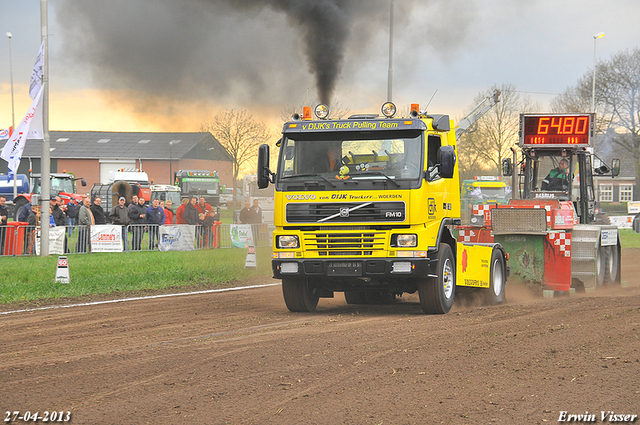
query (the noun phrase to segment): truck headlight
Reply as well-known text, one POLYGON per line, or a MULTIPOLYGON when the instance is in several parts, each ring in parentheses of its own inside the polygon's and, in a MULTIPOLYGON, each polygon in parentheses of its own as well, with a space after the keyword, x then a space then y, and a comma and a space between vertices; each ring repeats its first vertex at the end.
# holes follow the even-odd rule
POLYGON ((392 235, 391 244, 392 246, 400 248, 413 247, 417 247, 417 235, 413 234, 401 234, 399 235, 392 235))
POLYGON ((294 249, 300 247, 298 236, 292 235, 278 235, 277 238, 277 247, 280 249, 294 249))

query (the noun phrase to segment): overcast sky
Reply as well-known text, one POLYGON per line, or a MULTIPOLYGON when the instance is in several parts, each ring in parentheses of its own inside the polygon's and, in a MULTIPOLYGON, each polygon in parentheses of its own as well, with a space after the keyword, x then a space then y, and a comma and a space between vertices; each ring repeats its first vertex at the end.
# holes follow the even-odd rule
MULTIPOLYGON (((246 109, 258 119, 273 122, 281 117, 284 104, 299 105, 325 98, 357 112, 378 112, 387 94, 389 0, 108 0, 49 0, 50 130, 195 131, 220 108, 246 109)), ((535 0, 525 1, 395 0, 393 101, 402 109, 415 102, 425 105, 437 89, 428 111, 459 117, 472 106, 475 97, 495 84, 509 83, 547 108, 551 99, 593 68, 594 35, 603 31, 606 35, 597 41, 597 60, 608 60, 614 53, 640 45, 640 3, 636 0, 535 0)), ((16 121, 22 118, 29 105, 28 82, 40 44, 40 0, 1 0, 0 5, 0 34, 11 32, 16 121)), ((9 40, 0 43, 0 128, 11 125, 9 40)))

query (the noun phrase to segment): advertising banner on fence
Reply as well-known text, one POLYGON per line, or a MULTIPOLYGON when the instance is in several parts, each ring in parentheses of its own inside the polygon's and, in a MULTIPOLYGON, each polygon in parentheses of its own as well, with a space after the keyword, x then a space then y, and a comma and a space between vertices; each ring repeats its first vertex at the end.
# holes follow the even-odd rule
POLYGON ((252 229, 251 225, 247 224, 231 224, 230 228, 232 247, 237 248, 245 248, 249 246, 254 246, 253 238, 252 229))
MULTIPOLYGON (((64 239, 66 227, 53 227, 49 229, 49 253, 52 255, 64 255, 64 239)), ((37 230, 35 247, 36 255, 40 255, 40 229, 37 230)))
POLYGON ((170 251, 174 250, 179 251, 189 251, 195 249, 195 226, 189 225, 168 225, 168 226, 159 226, 159 244, 158 249, 161 251, 170 251))
POLYGON ((109 224, 107 225, 94 225, 90 227, 91 231, 91 236, 90 240, 92 252, 123 252, 122 230, 122 226, 109 224))

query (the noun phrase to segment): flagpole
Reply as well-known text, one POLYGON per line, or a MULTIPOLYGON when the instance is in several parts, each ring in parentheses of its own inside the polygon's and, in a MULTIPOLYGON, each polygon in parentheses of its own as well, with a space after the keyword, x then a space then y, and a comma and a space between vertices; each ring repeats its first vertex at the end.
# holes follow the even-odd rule
POLYGON ((49 127, 49 101, 48 48, 48 0, 41 0, 41 40, 44 41, 43 60, 43 89, 42 110, 43 132, 43 140, 41 160, 41 220, 40 227, 41 240, 40 247, 40 255, 44 257, 49 256, 49 226, 50 184, 50 150, 49 127))
MULTIPOLYGON (((14 87, 13 83, 12 60, 12 50, 11 45, 12 33, 8 31, 6 34, 9 40, 9 48, 10 70, 11 89, 12 109, 12 124, 10 133, 8 139, 12 138, 11 137, 11 133, 15 130, 15 124, 14 101, 14 87)), ((17 196, 17 169, 13 177, 14 182, 13 189, 13 200, 14 204, 17 196)))

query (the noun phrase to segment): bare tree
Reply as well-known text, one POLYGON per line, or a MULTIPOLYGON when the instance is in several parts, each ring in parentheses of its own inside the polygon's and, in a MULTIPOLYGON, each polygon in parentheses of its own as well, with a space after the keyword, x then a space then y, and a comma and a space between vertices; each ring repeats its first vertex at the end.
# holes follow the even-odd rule
POLYGON ((516 87, 512 84, 502 84, 501 86, 495 85, 477 96, 474 103, 469 109, 470 110, 487 97, 491 95, 497 88, 501 93, 500 102, 478 121, 475 131, 463 134, 458 143, 460 154, 461 168, 463 173, 468 169, 484 169, 492 174, 496 173, 501 174, 501 164, 503 159, 511 156, 510 148, 517 144, 519 137, 519 117, 520 113, 531 111, 540 107, 527 97, 523 97, 516 91, 516 87))
MULTIPOLYGON (((636 48, 631 51, 627 50, 617 53, 608 61, 601 61, 596 67, 595 104, 598 118, 597 123, 599 132, 613 135, 610 139, 613 143, 621 147, 634 158, 635 164, 636 188, 640 188, 640 48, 636 48)), ((586 106, 591 99, 593 69, 582 76, 576 86, 568 89, 553 101, 554 108, 559 112, 586 112, 591 108, 586 106), (580 111, 575 110, 576 106, 584 109, 580 111)))
POLYGON ((268 142, 271 136, 265 124, 256 122, 250 114, 245 110, 240 110, 230 109, 222 112, 215 116, 212 122, 201 124, 201 131, 206 131, 211 132, 214 136, 233 158, 233 174, 234 182, 236 182, 241 169, 253 163, 256 159, 259 145, 268 142))

